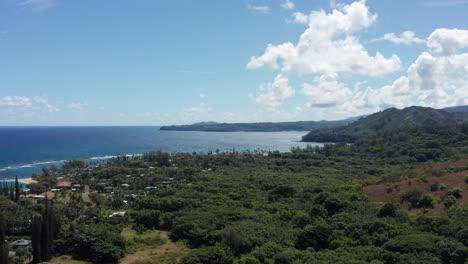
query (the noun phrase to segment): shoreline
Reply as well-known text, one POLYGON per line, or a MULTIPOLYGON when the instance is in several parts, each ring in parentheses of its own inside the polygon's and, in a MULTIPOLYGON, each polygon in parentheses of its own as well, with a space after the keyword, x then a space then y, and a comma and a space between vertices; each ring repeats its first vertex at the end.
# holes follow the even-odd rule
POLYGON ((34 183, 38 183, 37 181, 32 179, 33 178, 20 178, 22 179, 18 179, 19 184, 20 183, 24 183, 29 185, 30 184, 34 183))

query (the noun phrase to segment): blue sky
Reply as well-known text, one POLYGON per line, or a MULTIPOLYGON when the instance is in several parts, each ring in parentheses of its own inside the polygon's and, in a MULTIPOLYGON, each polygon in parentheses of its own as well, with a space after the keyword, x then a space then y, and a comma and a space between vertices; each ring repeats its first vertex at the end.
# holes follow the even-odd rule
POLYGON ((240 122, 338 119, 377 111, 392 106, 400 108, 411 105, 439 107, 468 104, 468 23, 466 19, 468 0, 436 0, 402 1, 378 0, 359 1, 299 0, 202 0, 140 1, 120 0, 0 0, 0 125, 157 125, 191 123, 201 121, 240 122))

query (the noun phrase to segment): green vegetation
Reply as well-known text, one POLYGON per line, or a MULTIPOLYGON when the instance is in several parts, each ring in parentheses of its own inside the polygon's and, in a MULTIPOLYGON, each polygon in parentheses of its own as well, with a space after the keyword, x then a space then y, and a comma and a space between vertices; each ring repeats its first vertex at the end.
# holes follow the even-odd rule
MULTIPOLYGON (((303 137, 303 141, 310 142, 354 142, 363 137, 370 136, 375 136, 381 133, 387 132, 402 131, 413 128, 428 128, 452 126, 468 121, 468 113, 456 112, 449 112, 437 109, 413 106, 401 110, 394 108, 387 109, 381 112, 375 113, 343 127, 331 128, 314 130, 303 137)), ((437 149, 444 145, 437 141, 426 141, 427 147, 437 149)), ((468 125, 464 125, 463 129, 468 131, 468 125)), ((402 136, 401 141, 406 140, 402 136)))
MULTIPOLYGON (((440 128, 415 128, 361 138, 354 144, 332 144, 319 147, 294 148, 288 153, 259 151, 199 154, 151 152, 139 157, 117 157, 103 165, 69 161, 64 168, 44 170, 37 185, 48 189, 54 186, 59 174, 71 182, 86 186, 81 190, 64 189, 50 196, 50 201, 35 201, 22 196, 17 202, 4 193, 0 200, 0 208, 5 224, 5 239, 10 242, 20 238, 33 238, 32 259, 48 260, 53 256, 71 255, 74 259, 97 263, 118 263, 125 255, 141 253, 144 259, 138 259, 136 263, 384 263, 464 263, 468 258, 468 206, 464 203, 463 190, 454 186, 444 189, 443 184, 430 186, 428 172, 417 172, 420 167, 434 167, 441 175, 455 171, 463 172, 466 168, 438 168, 436 162, 463 160, 468 158, 468 131, 461 126, 440 128), (363 187, 382 183, 390 194, 399 193, 395 200, 378 202, 365 195, 363 187), (413 177, 404 190, 397 182, 413 177), (427 188, 420 188, 417 184, 428 180, 427 188), (184 251, 168 250, 184 244, 184 251), (436 206, 442 207, 441 211, 434 212, 436 206)), ((24 262, 26 258, 9 261, 24 262)))
POLYGON ((306 121, 288 122, 266 123, 227 123, 205 122, 197 123, 190 125, 168 126, 164 126, 159 129, 163 130, 188 131, 226 132, 244 131, 249 132, 266 132, 289 131, 308 131, 318 129, 339 127, 344 126, 356 120, 356 118, 350 118, 348 119, 333 121, 306 121))

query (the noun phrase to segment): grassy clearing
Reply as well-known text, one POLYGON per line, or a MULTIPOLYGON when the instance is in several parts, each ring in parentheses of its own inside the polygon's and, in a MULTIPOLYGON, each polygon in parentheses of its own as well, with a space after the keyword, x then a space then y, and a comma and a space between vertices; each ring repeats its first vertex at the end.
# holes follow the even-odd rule
POLYGON ((142 233, 138 233, 130 227, 125 227, 122 232, 122 236, 127 240, 127 256, 120 262, 123 264, 138 264, 161 263, 173 264, 174 263, 180 263, 181 259, 190 251, 183 243, 175 243, 169 240, 168 235, 166 231, 152 230, 148 230, 142 233))
POLYGON ((70 264, 87 264, 87 262, 75 260, 72 257, 67 255, 63 255, 63 256, 56 257, 50 260, 50 263, 70 264))

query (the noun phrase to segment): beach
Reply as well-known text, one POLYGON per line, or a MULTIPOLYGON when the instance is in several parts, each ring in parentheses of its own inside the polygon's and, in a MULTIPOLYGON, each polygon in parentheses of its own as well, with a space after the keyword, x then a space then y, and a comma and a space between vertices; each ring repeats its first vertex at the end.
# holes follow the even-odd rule
POLYGON ((36 181, 31 178, 21 178, 23 179, 19 179, 17 180, 21 183, 29 184, 36 183, 38 182, 36 181))

